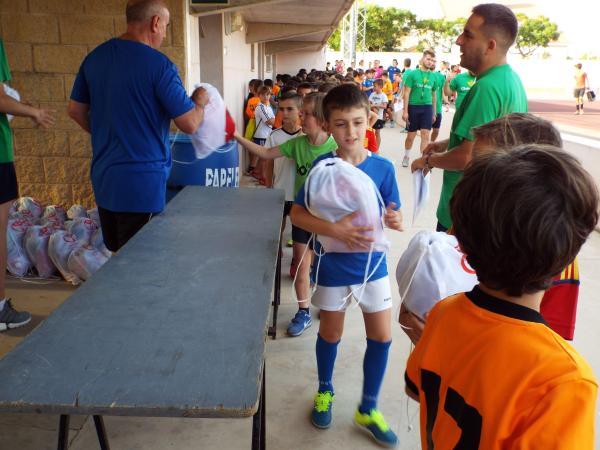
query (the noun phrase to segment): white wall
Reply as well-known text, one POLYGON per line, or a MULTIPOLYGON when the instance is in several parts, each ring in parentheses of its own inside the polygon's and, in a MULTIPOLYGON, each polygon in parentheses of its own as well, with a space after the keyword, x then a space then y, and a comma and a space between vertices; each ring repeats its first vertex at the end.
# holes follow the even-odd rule
POLYGON ((187 75, 186 80, 186 88, 190 93, 194 84, 200 80, 200 65, 199 42, 199 27, 198 18, 187 14, 185 37, 186 39, 186 71, 187 75))
POLYGON ((326 58, 325 49, 318 51, 300 51, 286 52, 278 54, 276 68, 277 73, 295 75, 302 67, 309 71, 314 68, 318 70, 324 70, 326 65, 326 58))

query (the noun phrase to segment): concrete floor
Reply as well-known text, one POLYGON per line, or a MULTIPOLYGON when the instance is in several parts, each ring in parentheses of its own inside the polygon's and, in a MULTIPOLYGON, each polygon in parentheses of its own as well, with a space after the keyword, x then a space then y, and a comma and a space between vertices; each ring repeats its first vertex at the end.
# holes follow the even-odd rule
MULTIPOLYGON (((360 311, 352 308, 347 315, 345 332, 339 351, 334 378, 336 389, 333 427, 325 431, 315 429, 308 420, 313 395, 317 386, 314 350, 318 321, 300 338, 285 337, 285 329, 296 308, 291 296, 291 278, 287 275, 292 249, 284 249, 282 303, 279 315, 279 339, 267 341, 267 445, 269 449, 320 450, 377 448, 368 438, 353 427, 352 416, 360 396, 365 335, 360 311)), ((106 417, 105 421, 113 450, 214 449, 233 450, 250 448, 251 420, 213 420, 106 417)), ((418 406, 405 396, 403 377, 405 361, 411 348, 410 342, 398 326, 393 326, 393 341, 386 378, 381 392, 380 407, 392 427, 400 436, 400 449, 419 449, 418 406)), ((597 345, 600 340, 600 306, 593 299, 600 288, 600 234, 594 233, 580 254, 581 286, 579 314, 574 345, 589 361, 596 374, 600 374, 600 352, 597 345)), ((401 254, 414 234, 423 229, 432 229, 435 225, 435 212, 441 184, 441 170, 434 171, 431 197, 427 207, 415 224, 411 224, 412 210, 412 180, 409 170, 400 167, 404 137, 398 128, 382 130, 383 141, 381 154, 395 162, 401 193, 406 229, 403 233, 386 231, 393 245, 387 261, 392 273, 401 254)), ((0 356, 8 351, 72 292, 72 288, 61 282, 40 285, 11 280, 8 291, 19 307, 34 312, 34 324, 22 329, 0 334, 0 356)), ((56 448, 58 417, 46 415, 22 415, 0 414, 0 450, 48 450, 56 448)), ((93 424, 86 416, 72 419, 71 450, 98 449, 93 424)), ((580 158, 593 171, 600 166, 600 151, 585 146, 567 143, 566 148, 580 158)), ((446 114, 441 137, 447 136, 451 116, 446 114)), ((395 310, 398 305, 397 285, 392 276, 395 310)), ((600 421, 600 409, 597 408, 596 429, 600 421)), ((593 174, 600 185, 600 171, 593 174)), ((596 448, 600 449, 598 438, 596 448)))

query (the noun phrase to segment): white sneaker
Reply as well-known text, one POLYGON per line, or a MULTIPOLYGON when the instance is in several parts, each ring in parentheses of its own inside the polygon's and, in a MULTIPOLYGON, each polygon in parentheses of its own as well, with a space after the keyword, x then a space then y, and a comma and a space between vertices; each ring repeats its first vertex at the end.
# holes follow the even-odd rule
POLYGON ((402 167, 407 167, 409 166, 409 162, 410 160, 408 156, 405 156, 402 161, 402 167))

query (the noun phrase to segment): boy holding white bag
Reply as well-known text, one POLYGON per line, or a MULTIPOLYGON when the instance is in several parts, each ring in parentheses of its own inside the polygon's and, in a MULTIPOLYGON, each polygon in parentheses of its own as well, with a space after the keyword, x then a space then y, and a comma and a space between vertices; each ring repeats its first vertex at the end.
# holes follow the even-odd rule
POLYGON ((367 126, 370 106, 367 98, 355 85, 343 85, 330 90, 323 102, 323 110, 327 128, 337 143, 339 149, 321 156, 314 162, 312 171, 297 195, 291 213, 292 223, 319 236, 319 244, 315 247, 319 257, 314 265, 317 288, 312 300, 313 305, 320 308, 320 324, 316 347, 319 384, 311 417, 313 423, 317 428, 326 429, 331 425, 334 394, 332 379, 337 350, 343 331, 345 311, 354 296, 363 312, 367 339, 367 347, 363 364, 364 378, 362 400, 353 418, 359 427, 369 432, 378 443, 388 447, 396 447, 398 440, 377 408, 377 399, 385 372, 391 340, 391 292, 384 251, 387 242, 384 237, 382 219, 387 227, 401 231, 400 198, 393 165, 387 160, 364 149, 363 141, 367 126), (315 179, 320 181, 311 186, 315 179))

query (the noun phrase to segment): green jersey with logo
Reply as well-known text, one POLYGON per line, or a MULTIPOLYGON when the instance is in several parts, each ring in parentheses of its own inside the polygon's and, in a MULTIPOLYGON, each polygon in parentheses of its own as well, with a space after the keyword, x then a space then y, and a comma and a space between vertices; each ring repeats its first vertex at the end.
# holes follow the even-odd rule
POLYGON ((430 71, 423 71, 419 68, 413 70, 406 76, 404 84, 411 89, 409 96, 409 105, 432 105, 432 93, 436 86, 437 82, 437 76, 430 71))
POLYGON ((436 83, 435 87, 436 97, 436 114, 440 114, 442 112, 443 102, 443 90, 446 78, 444 74, 438 71, 433 73, 436 77, 436 83))
POLYGON ((337 150, 337 144, 331 135, 326 142, 318 146, 312 145, 309 141, 307 135, 302 135, 279 145, 279 149, 283 155, 293 160, 296 165, 296 175, 294 189, 294 198, 303 184, 310 170, 315 159, 322 155, 337 150))
POLYGON ((450 82, 449 86, 451 90, 457 93, 455 102, 456 110, 458 110, 463 101, 467 94, 476 82, 476 78, 466 71, 465 73, 461 73, 454 77, 450 82))
MULTIPOLYGON (((478 77, 476 82, 467 94, 454 116, 452 124, 448 147, 449 151, 461 144, 466 139, 473 142, 472 128, 479 126, 514 112, 527 112, 528 108, 526 93, 520 78, 508 64, 493 67, 478 77)), ((437 219, 445 228, 450 228, 452 224, 449 207, 450 199, 454 189, 462 176, 462 171, 454 171, 444 170, 442 190, 437 211, 437 219)))
MULTIPOLYGON (((14 158, 13 153, 13 141, 8 119, 6 114, 0 112, 0 163, 12 162, 14 158)), ((4 89, 1 83, 11 80, 11 75, 3 42, 0 38, 0 89, 4 89)))

